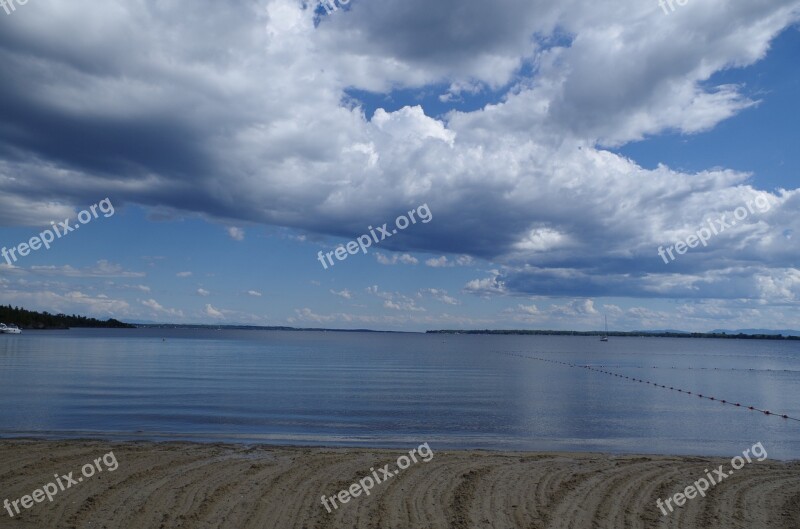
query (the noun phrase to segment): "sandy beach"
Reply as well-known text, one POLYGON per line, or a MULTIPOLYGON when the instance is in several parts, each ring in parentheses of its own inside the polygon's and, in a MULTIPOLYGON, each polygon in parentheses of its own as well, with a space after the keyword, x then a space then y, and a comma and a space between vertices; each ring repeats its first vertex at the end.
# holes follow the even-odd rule
POLYGON ((665 517, 660 513, 655 500, 670 497, 720 465, 730 465, 730 459, 656 456, 614 456, 586 453, 530 453, 435 450, 427 463, 421 460, 382 483, 328 513, 320 497, 332 497, 389 463, 393 469, 398 457, 408 452, 393 450, 302 448, 175 443, 112 443, 93 441, 4 441, 0 443, 0 482, 3 499, 16 500, 73 471, 74 484, 11 517, 5 509, 0 517, 0 527, 5 528, 324 528, 393 529, 416 528, 448 529, 455 528, 537 529, 578 528, 800 528, 800 462, 753 461, 708 491, 704 498, 698 496, 665 517), (77 483, 85 464, 95 461, 94 475, 77 483), (99 458, 113 452, 115 466, 99 458))

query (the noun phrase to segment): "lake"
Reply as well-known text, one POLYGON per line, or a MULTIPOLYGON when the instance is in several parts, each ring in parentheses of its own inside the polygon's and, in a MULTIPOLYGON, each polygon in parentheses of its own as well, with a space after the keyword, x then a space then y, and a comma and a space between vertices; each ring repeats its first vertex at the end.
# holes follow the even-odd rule
POLYGON ((749 405, 800 418, 800 342, 657 338, 613 338, 606 344, 593 337, 447 335, 229 330, 132 329, 128 330, 78 329, 66 331, 28 331, 18 336, 0 334, 0 437, 176 440, 343 446, 407 447, 426 442, 437 449, 457 448, 723 455, 734 455, 761 441, 772 459, 800 459, 800 423, 746 409, 749 405), (742 408, 557 362, 586 366, 743 404, 742 408))

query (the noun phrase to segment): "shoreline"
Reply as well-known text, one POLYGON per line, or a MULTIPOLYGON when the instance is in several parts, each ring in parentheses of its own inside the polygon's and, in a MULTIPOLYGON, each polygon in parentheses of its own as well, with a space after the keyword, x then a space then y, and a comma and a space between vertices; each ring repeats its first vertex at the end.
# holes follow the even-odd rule
POLYGON ((54 474, 78 473, 86 463, 102 468, 102 456, 112 451, 119 468, 99 473, 16 515, 13 521, 5 510, 0 511, 0 527, 41 528, 103 526, 109 528, 136 527, 182 527, 411 528, 511 528, 621 527, 642 529, 666 522, 670 528, 742 527, 793 528, 800 526, 800 461, 753 460, 716 487, 665 517, 659 511, 655 500, 668 498, 705 475, 704 470, 730 463, 729 458, 656 455, 624 455, 584 452, 542 452, 439 449, 432 443, 429 461, 420 461, 373 488, 370 495, 351 499, 329 513, 319 500, 324 495, 329 499, 409 450, 163 441, 38 440, 28 439, 0 439, 0 500, 19 498, 55 479, 54 474))
MULTIPOLYGON (((223 439, 204 438, 200 440, 173 438, 156 439, 150 438, 133 438, 125 435, 104 437, 62 437, 54 435, 45 437, 31 437, 27 436, 13 437, 0 436, 0 449, 4 444, 27 443, 57 443, 121 445, 182 445, 198 447, 221 446, 230 448, 247 449, 254 448, 284 450, 348 450, 378 452, 402 452, 415 443, 390 442, 383 445, 351 444, 353 445, 316 443, 255 441, 250 439, 238 441, 223 439)), ((508 455, 546 455, 551 454, 588 455, 599 457, 617 458, 634 457, 659 458, 711 459, 725 459, 730 456, 714 454, 686 454, 659 452, 616 451, 606 450, 533 450, 505 448, 466 448, 435 442, 442 452, 470 454, 468 453, 508 455)), ((770 456, 769 461, 776 463, 800 463, 800 458, 790 459, 775 458, 770 456)))

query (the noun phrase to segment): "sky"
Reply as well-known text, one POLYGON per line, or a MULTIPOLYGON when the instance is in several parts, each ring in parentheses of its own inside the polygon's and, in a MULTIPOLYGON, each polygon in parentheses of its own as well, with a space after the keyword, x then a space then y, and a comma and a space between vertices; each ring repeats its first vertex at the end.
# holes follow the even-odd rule
POLYGON ((798 252, 800 69, 800 0, 691 0, 673 10, 655 0, 495 0, 354 0, 333 10, 293 0, 31 1, 0 12, 0 247, 0 304, 134 322, 270 325, 415 331, 468 328, 598 330, 606 316, 611 330, 800 329, 798 252))

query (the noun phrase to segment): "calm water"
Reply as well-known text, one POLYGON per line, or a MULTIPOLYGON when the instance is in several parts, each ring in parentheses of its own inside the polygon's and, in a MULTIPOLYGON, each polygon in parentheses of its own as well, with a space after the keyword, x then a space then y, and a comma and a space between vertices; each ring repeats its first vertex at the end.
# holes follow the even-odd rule
POLYGON ((130 438, 405 447, 427 442, 438 448, 466 448, 734 455, 761 441, 772 458, 800 459, 800 423, 782 419, 586 370, 505 355, 510 352, 602 367, 607 370, 800 417, 800 342, 616 338, 605 344, 592 337, 537 337, 308 332, 141 330, 26 331, 22 336, 0 335, 0 436, 130 438))

